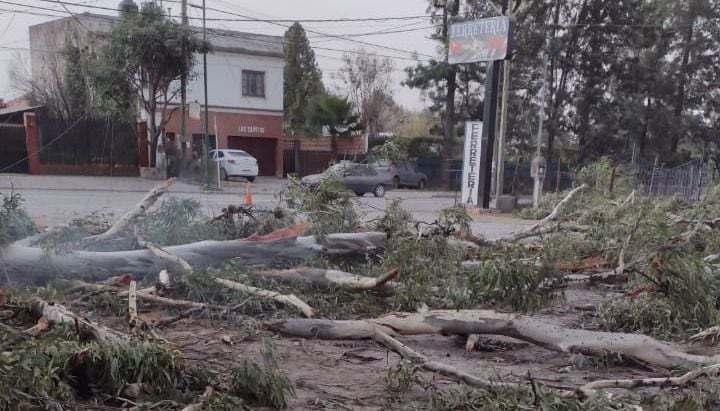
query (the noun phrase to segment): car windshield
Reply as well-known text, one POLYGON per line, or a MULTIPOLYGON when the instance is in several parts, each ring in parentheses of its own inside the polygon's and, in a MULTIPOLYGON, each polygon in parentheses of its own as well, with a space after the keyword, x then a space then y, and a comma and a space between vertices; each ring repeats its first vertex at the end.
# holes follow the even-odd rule
POLYGON ((322 173, 325 174, 336 174, 346 169, 349 165, 346 163, 338 163, 330 166, 322 173))
POLYGON ((249 156, 246 152, 242 151, 230 151, 226 152, 229 156, 236 157, 249 157, 249 156))

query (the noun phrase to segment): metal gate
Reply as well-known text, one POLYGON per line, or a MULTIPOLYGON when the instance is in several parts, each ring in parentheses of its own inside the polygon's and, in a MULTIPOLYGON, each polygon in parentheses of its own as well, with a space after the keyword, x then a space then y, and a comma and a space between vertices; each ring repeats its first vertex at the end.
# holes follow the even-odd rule
POLYGON ((692 160, 676 167, 668 168, 647 161, 642 159, 636 159, 634 165, 637 175, 638 181, 647 196, 676 196, 684 199, 689 202, 694 202, 700 200, 705 190, 706 183, 704 173, 704 163, 703 159, 692 160))
POLYGON ((27 173, 28 169, 27 152, 25 130, 24 126, 21 124, 0 123, 0 172, 7 173, 27 173))

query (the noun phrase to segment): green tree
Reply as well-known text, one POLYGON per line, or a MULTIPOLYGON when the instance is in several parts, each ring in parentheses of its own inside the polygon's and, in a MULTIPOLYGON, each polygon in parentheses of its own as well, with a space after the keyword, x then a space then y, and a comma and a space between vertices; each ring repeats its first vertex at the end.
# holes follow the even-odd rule
POLYGON ((64 92, 67 108, 66 119, 72 121, 86 114, 90 108, 90 96, 86 73, 87 62, 78 47, 74 45, 70 36, 66 36, 64 46, 62 53, 64 61, 63 83, 65 92, 64 92))
POLYGON ((343 98, 333 95, 326 94, 317 97, 313 99, 307 108, 305 115, 307 122, 307 130, 313 135, 318 136, 322 135, 325 131, 330 135, 331 141, 331 156, 336 159, 338 152, 338 143, 337 138, 341 136, 351 136, 354 132, 362 130, 358 115, 354 113, 352 105, 347 98, 343 98))
POLYGON ((133 106, 134 101, 139 101, 142 109, 148 116, 149 143, 151 151, 151 165, 156 166, 156 152, 161 131, 174 113, 168 110, 169 104, 180 91, 179 80, 184 73, 190 73, 194 64, 194 53, 201 52, 208 48, 207 44, 197 38, 192 30, 165 17, 161 8, 151 3, 145 3, 140 13, 129 13, 125 15, 122 22, 114 27, 107 44, 102 50, 97 60, 93 73, 98 97, 104 101, 104 107, 115 112, 122 112, 133 106), (156 115, 160 116, 159 122, 156 115))
POLYGON ((299 132, 305 125, 305 111, 309 101, 315 97, 324 93, 324 87, 322 81, 322 74, 315 59, 315 55, 312 49, 302 26, 296 22, 286 32, 284 38, 284 58, 285 62, 284 75, 284 108, 286 129, 292 134, 299 132))

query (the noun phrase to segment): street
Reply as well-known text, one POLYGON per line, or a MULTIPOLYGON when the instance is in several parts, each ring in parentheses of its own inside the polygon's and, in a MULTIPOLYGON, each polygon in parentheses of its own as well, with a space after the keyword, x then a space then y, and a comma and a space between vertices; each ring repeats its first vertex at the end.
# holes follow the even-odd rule
MULTIPOLYGON (((40 225, 53 226, 67 223, 74 218, 86 216, 94 212, 119 215, 137 203, 157 182, 140 178, 112 177, 63 176, 11 174, 0 174, 0 192, 8 194, 11 190, 22 195, 28 212, 40 225)), ((392 199, 402 199, 404 207, 418 220, 431 221, 436 218, 437 212, 454 204, 454 192, 406 190, 387 191, 385 198, 375 198, 369 194, 355 200, 365 219, 372 219, 382 214, 392 199)), ((222 192, 204 192, 200 187, 178 181, 170 188, 170 196, 196 199, 202 204, 203 212, 210 216, 219 214, 223 208, 230 204, 240 204, 244 199, 246 187, 245 182, 235 181, 224 183, 222 192)), ((506 235, 531 223, 513 217, 493 214, 476 216, 473 226, 474 233, 491 239, 506 235)), ((252 184, 253 202, 260 207, 267 208, 275 206, 279 199, 278 195, 286 184, 286 180, 260 177, 252 184)))

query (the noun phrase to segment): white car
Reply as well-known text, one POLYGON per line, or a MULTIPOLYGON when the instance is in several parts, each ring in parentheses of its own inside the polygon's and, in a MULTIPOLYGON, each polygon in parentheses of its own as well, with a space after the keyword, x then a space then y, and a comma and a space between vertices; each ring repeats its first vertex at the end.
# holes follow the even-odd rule
POLYGON ((259 172, 257 160, 252 156, 243 150, 227 149, 220 149, 218 150, 211 150, 210 154, 214 160, 219 164, 220 176, 223 180, 229 180, 230 177, 243 177, 252 183, 259 172))

